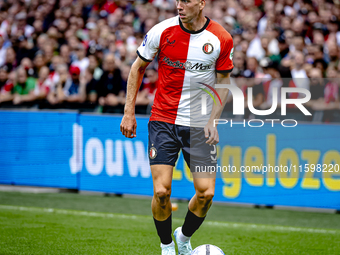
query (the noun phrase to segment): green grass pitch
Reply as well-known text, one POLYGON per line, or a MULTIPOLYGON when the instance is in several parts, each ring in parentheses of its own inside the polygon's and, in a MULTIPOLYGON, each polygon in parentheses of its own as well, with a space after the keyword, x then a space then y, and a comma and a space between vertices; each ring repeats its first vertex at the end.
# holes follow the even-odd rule
MULTIPOLYGON (((10 192, 0 192, 0 254, 96 254, 139 254, 146 255, 161 254, 158 237, 154 228, 152 217, 150 211, 150 199, 110 197, 62 193, 56 194, 37 194, 10 192)), ((217 245, 227 254, 340 254, 340 214, 332 214, 234 207, 214 204, 205 222, 192 238, 193 247, 206 243, 217 245)), ((173 230, 182 224, 186 211, 187 203, 179 203, 179 210, 173 213, 173 230)))

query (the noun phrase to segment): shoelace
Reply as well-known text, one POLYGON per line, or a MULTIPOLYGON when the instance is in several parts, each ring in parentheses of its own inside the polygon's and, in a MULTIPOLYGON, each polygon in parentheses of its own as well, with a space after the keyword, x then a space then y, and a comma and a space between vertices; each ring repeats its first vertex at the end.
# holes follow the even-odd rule
POLYGON ((162 249, 164 250, 162 251, 166 251, 165 252, 170 254, 170 252, 171 252, 173 247, 166 247, 162 249))
POLYGON ((184 242, 186 243, 182 243, 181 246, 182 248, 186 248, 188 251, 190 249, 189 242, 184 242))

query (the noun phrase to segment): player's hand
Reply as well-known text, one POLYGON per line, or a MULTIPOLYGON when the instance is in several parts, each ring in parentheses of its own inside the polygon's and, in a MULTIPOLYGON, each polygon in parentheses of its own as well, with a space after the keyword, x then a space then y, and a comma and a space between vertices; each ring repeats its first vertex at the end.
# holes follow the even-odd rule
POLYGON ((208 140, 205 142, 211 145, 214 145, 218 143, 219 141, 219 137, 217 129, 218 128, 211 123, 209 121, 208 123, 204 128, 205 136, 208 140))
POLYGON ((128 138, 132 138, 136 137, 136 131, 137 125, 135 115, 128 115, 124 114, 120 127, 120 130, 124 136, 128 138))

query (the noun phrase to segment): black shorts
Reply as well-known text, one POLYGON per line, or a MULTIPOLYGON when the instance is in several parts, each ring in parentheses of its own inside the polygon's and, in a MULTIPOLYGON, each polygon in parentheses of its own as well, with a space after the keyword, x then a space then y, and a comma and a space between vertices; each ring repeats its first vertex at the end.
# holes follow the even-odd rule
POLYGON ((150 165, 161 164, 175 166, 180 149, 182 149, 183 155, 186 162, 192 172, 197 171, 198 167, 202 168, 208 166, 216 166, 216 146, 207 144, 203 127, 199 128, 184 126, 158 121, 151 121, 148 123, 149 139, 149 144, 148 146, 150 165))

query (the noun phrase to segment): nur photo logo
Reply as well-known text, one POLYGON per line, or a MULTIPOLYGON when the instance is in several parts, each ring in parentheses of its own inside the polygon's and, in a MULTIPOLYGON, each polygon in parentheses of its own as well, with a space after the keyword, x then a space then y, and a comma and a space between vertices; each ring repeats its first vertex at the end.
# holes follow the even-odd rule
MULTIPOLYGON (((310 116, 312 115, 303 104, 308 102, 311 98, 311 94, 310 91, 304 88, 290 87, 282 87, 280 88, 276 87, 272 88, 272 106, 268 109, 255 109, 253 102, 253 87, 247 87, 247 104, 249 111, 255 115, 266 116, 274 113, 277 109, 280 101, 281 115, 286 117, 287 111, 287 105, 294 105, 306 116, 310 116), (304 96, 297 98, 289 98, 286 96, 292 93, 297 93, 304 96)), ((215 84, 215 88, 202 82, 198 82, 199 84, 204 85, 204 88, 200 87, 200 89, 204 92, 201 96, 201 115, 207 115, 207 103, 208 99, 207 96, 208 94, 216 106, 219 103, 222 107, 222 100, 216 89, 227 89, 230 91, 233 101, 233 115, 245 115, 245 97, 243 92, 238 86, 227 84, 215 84)), ((297 121, 293 119, 281 121, 283 127, 294 127, 297 125, 297 121), (295 125, 284 125, 282 122, 286 121, 291 121, 295 122, 295 125)), ((259 121, 261 125, 248 125, 251 127, 262 127, 264 123, 263 120, 257 119, 259 120, 254 119, 250 122, 259 121)), ((229 122, 227 119, 215 119, 214 124, 216 123, 225 124, 229 122)), ((265 119, 272 122, 272 128, 274 125, 274 121, 278 121, 278 119, 265 119)), ((243 123, 245 127, 245 119, 243 123)), ((232 120, 230 120, 231 124, 232 120)))

